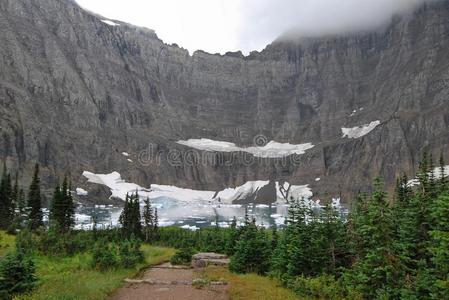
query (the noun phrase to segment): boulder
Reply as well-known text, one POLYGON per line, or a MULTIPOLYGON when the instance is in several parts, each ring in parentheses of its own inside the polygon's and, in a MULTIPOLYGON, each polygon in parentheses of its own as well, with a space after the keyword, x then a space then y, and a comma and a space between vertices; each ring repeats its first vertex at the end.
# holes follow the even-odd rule
POLYGON ((193 254, 191 263, 192 267, 197 268, 203 268, 210 265, 217 266, 228 266, 230 262, 230 260, 226 255, 214 253, 199 253, 194 255, 193 254))

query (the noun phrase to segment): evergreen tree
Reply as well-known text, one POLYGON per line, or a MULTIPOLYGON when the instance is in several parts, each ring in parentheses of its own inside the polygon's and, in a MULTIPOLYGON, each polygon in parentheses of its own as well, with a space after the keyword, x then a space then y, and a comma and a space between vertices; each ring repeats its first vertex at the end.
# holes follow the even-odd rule
POLYGON ((14 183, 14 187, 13 185, 11 196, 12 206, 14 209, 18 207, 19 188, 18 180, 18 176, 17 172, 15 178, 14 183))
POLYGON ((64 223, 64 219, 65 217, 64 212, 64 208, 63 197, 59 183, 55 188, 52 200, 49 214, 49 218, 50 226, 55 226, 59 229, 62 230, 64 223))
POLYGON ((21 216, 25 213, 26 205, 26 199, 24 190, 21 188, 20 187, 17 199, 17 207, 19 212, 21 216))
POLYGON ((234 217, 230 226, 229 230, 227 234, 226 240, 225 251, 228 256, 232 256, 235 252, 235 248, 237 240, 238 240, 237 221, 235 217, 234 217))
POLYGON ((440 184, 439 182, 440 187, 440 191, 445 191, 447 187, 447 182, 445 170, 445 164, 444 160, 443 153, 440 154, 439 165, 439 172, 440 184))
POLYGON ((65 177, 62 186, 56 186, 53 196, 50 211, 50 222, 52 226, 56 226, 57 229, 62 232, 67 232, 73 227, 75 222, 74 217, 75 212, 73 200, 69 186, 67 177, 65 177))
POLYGON ((156 207, 154 210, 154 223, 153 232, 155 236, 156 239, 158 236, 159 225, 158 210, 156 207))
POLYGON ((11 225, 14 217, 13 194, 13 190, 11 184, 11 175, 7 172, 6 165, 4 164, 2 177, 0 183, 0 229, 7 230, 11 225))
POLYGON ((264 231, 258 229, 254 221, 244 227, 246 227, 236 244, 234 256, 231 257, 230 270, 237 273, 253 273, 264 274, 269 270, 270 260, 270 245, 264 231))
POLYGON ((149 241, 153 240, 154 234, 153 232, 154 228, 154 224, 155 218, 153 209, 151 203, 150 198, 149 200, 148 196, 144 202, 144 206, 143 217, 145 236, 145 241, 147 242, 151 242, 149 241))
POLYGON ((439 196, 435 203, 432 215, 436 222, 436 226, 431 232, 431 245, 430 249, 433 266, 432 274, 436 280, 434 288, 432 290, 432 299, 446 299, 449 295, 449 219, 449 193, 444 193, 439 196))
POLYGON ((279 236, 276 224, 274 224, 272 228, 272 233, 271 244, 271 248, 273 252, 276 248, 278 244, 279 236))
POLYGON ((65 177, 62 187, 62 195, 64 199, 63 204, 64 202, 64 217, 63 230, 66 232, 72 229, 75 224, 75 207, 71 191, 71 182, 65 177))
POLYGON ((363 295, 366 299, 374 299, 378 298, 385 299, 397 298, 400 284, 399 279, 401 267, 397 258, 393 250, 393 223, 391 213, 391 209, 387 201, 385 192, 383 192, 382 181, 377 177, 374 186, 375 186, 374 193, 366 204, 365 208, 356 212, 359 214, 355 219, 354 229, 357 236, 358 249, 360 249, 359 256, 351 271, 347 275, 347 283, 350 287, 363 295))
POLYGON ((28 217, 29 219, 29 223, 30 229, 35 230, 42 226, 43 226, 43 219, 41 199, 40 183, 39 174, 39 166, 40 165, 36 164, 34 173, 32 181, 29 189, 28 198, 28 206, 30 210, 28 217))
POLYGON ((133 235, 136 237, 140 237, 142 234, 142 230, 140 210, 139 197, 136 190, 136 194, 132 194, 130 197, 127 193, 125 200, 125 205, 119 219, 122 229, 122 233, 125 238, 129 239, 133 235))
POLYGON ((339 212, 331 205, 326 205, 321 216, 321 220, 318 224, 320 229, 313 238, 315 241, 318 240, 317 244, 318 248, 315 251, 323 256, 321 260, 322 265, 320 269, 328 274, 335 274, 338 268, 348 267, 350 263, 350 257, 347 243, 348 239, 345 226, 339 215, 339 212), (317 236, 321 238, 320 240, 317 236))

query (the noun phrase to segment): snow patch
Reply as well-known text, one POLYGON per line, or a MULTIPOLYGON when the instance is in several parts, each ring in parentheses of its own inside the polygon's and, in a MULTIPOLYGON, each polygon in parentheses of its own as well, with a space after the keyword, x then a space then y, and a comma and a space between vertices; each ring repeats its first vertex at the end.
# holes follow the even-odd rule
POLYGON ((184 225, 179 228, 181 228, 186 229, 191 231, 195 231, 199 230, 199 227, 198 227, 194 225, 192 226, 188 225, 184 225))
POLYGON ((108 25, 113 26, 119 26, 121 25, 110 20, 102 20, 100 21, 108 25))
POLYGON ((316 178, 315 181, 318 182, 322 179, 320 178, 316 178))
POLYGON ((228 188, 218 193, 214 199, 220 203, 230 204, 234 201, 239 199, 243 199, 255 193, 257 199, 257 194, 260 189, 265 186, 269 184, 269 181, 249 181, 243 185, 235 188, 228 188))
MULTIPOLYGON (((407 184, 408 187, 412 187, 420 185, 420 182, 418 178, 415 178, 408 181, 407 184)), ((436 179, 441 179, 441 167, 435 167, 433 171, 434 174, 436 179)), ((445 165, 447 166, 444 166, 443 176, 445 177, 449 177, 449 165, 445 165)), ((431 173, 430 171, 429 176, 431 173)))
POLYGON ((362 137, 366 135, 372 131, 378 126, 382 123, 378 120, 374 121, 369 124, 358 126, 351 128, 342 128, 343 136, 343 138, 348 137, 346 138, 351 138, 353 139, 362 137))
POLYGON ((272 141, 262 147, 238 147, 233 143, 221 141, 217 141, 208 139, 191 139, 184 141, 179 141, 176 143, 200 150, 204 151, 227 152, 248 152, 256 157, 267 158, 281 158, 295 154, 300 155, 304 153, 315 146, 311 143, 299 144, 280 143, 272 141))
POLYGON ((75 193, 76 191, 76 195, 81 196, 87 196, 88 194, 89 193, 85 190, 81 188, 76 188, 75 193))
POLYGON ((86 171, 84 171, 82 175, 88 179, 88 182, 97 184, 104 185, 110 188, 112 193, 111 198, 118 198, 124 200, 127 194, 131 194, 137 192, 138 190, 139 194, 145 191, 143 188, 138 185, 133 183, 129 183, 121 179, 121 175, 117 172, 113 172, 109 174, 96 174, 86 171))
POLYGON ((291 185, 287 182, 284 182, 282 186, 281 186, 279 182, 276 182, 277 203, 285 203, 291 199, 292 197, 295 199, 303 199, 301 198, 307 199, 311 198, 313 195, 313 193, 309 185, 291 185))

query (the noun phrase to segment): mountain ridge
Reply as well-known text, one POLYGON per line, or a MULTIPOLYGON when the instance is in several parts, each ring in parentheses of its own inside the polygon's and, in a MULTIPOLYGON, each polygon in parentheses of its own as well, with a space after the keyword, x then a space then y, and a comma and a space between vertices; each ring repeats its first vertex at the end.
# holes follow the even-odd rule
POLYGON ((0 36, 7 42, 0 47, 0 111, 2 115, 0 152, 11 167, 20 169, 25 183, 30 176, 33 162, 40 162, 43 167, 43 181, 50 186, 66 171, 70 171, 75 183, 82 183, 82 171, 108 173, 117 170, 130 181, 146 186, 150 183, 173 184, 188 188, 216 190, 239 185, 251 180, 285 180, 299 185, 310 184, 317 197, 329 198, 341 195, 348 200, 360 190, 365 190, 375 175, 382 175, 390 187, 401 170, 413 175, 420 154, 426 147, 436 156, 449 145, 447 96, 449 87, 449 62, 444 53, 449 44, 449 0, 427 5, 417 10, 411 19, 396 19, 385 32, 315 40, 306 45, 276 41, 260 53, 241 58, 238 54, 220 56, 199 51, 190 55, 186 49, 164 44, 153 31, 125 25, 111 26, 101 22, 101 18, 85 11, 72 1, 59 0, 17 1, 6 0, 0 4, 0 36), (299 162, 287 164, 274 160, 246 165, 233 154, 221 154, 223 160, 214 164, 188 163, 185 155, 193 149, 175 143, 180 140, 200 138, 231 142, 241 146, 252 146, 257 136, 283 143, 312 143, 316 146, 299 157, 299 162), (381 124, 369 134, 357 139, 342 138, 342 129, 364 125, 379 120, 381 124), (149 148, 156 149, 160 160, 139 164, 139 156, 149 148), (178 166, 169 163, 169 155, 174 149, 182 154, 178 166), (121 155, 123 151, 130 152, 132 164, 121 155))

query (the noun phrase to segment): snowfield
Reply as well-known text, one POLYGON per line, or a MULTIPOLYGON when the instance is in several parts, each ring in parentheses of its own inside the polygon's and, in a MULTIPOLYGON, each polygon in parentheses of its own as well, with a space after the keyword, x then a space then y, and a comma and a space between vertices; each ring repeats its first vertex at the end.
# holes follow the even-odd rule
POLYGON ((358 126, 351 128, 342 128, 343 138, 345 138, 345 137, 354 139, 362 137, 368 134, 381 124, 382 123, 378 120, 374 121, 369 124, 358 126))
MULTIPOLYGON (((149 198, 154 199, 162 198, 169 199, 179 202, 206 202, 216 204, 232 205, 233 201, 244 199, 253 195, 256 202, 259 191, 270 183, 269 181, 250 181, 240 186, 233 188, 228 188, 221 191, 204 191, 181 188, 175 186, 152 184, 150 189, 142 187, 136 184, 127 182, 123 180, 118 172, 113 172, 109 174, 96 174, 86 171, 82 174, 91 183, 107 186, 112 192, 111 198, 118 198, 124 200, 127 194, 138 192, 141 199, 149 198)), ((282 185, 278 182, 275 182, 276 196, 276 203, 286 203, 291 197, 298 198, 310 199, 314 194, 308 185, 291 185, 285 181, 282 185)), ((88 192, 79 188, 81 191, 88 192)))
POLYGON ((243 185, 235 188, 228 188, 220 192, 216 195, 215 199, 221 203, 230 204, 234 201, 240 199, 245 198, 255 193, 257 199, 257 194, 260 189, 265 186, 269 184, 269 181, 249 181, 243 185))
POLYGON ((261 147, 238 147, 233 143, 221 141, 217 141, 208 139, 191 139, 184 141, 179 141, 176 143, 196 149, 204 151, 227 152, 244 152, 252 154, 256 157, 267 158, 280 158, 289 156, 295 154, 300 155, 304 153, 315 146, 311 143, 299 144, 280 143, 272 141, 261 147))

